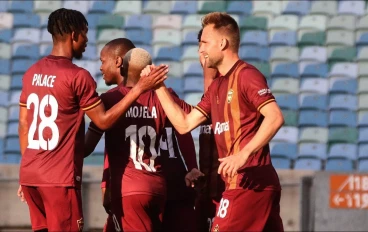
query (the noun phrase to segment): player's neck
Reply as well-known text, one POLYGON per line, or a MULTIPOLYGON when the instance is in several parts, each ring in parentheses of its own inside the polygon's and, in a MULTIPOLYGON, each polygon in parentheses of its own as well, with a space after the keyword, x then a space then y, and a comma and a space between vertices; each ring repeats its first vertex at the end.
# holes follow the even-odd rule
POLYGON ((222 62, 217 68, 221 75, 226 75, 238 60, 240 59, 237 53, 232 53, 234 52, 226 54, 225 55, 222 62))
POLYGON ((55 43, 51 52, 51 55, 56 56, 60 56, 65 57, 71 59, 73 58, 73 54, 71 49, 66 49, 69 47, 65 44, 61 43, 55 43))

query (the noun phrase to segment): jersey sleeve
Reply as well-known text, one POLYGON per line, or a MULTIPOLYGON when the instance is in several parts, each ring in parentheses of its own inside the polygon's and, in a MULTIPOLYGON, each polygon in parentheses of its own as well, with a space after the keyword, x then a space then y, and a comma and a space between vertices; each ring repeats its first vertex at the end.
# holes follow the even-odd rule
POLYGON ((103 173, 101 185, 101 188, 108 188, 110 184, 110 179, 109 164, 108 157, 105 149, 104 158, 104 162, 103 173))
POLYGON ((214 97, 213 93, 212 95, 213 89, 213 87, 214 81, 209 87, 208 89, 203 96, 201 100, 195 108, 196 109, 202 113, 205 117, 209 119, 210 118, 211 108, 211 97, 214 97))
POLYGON ((265 77, 256 69, 251 68, 247 68, 242 70, 239 74, 240 84, 241 91, 243 95, 258 111, 265 105, 271 102, 276 101, 270 90, 267 84, 265 77))
MULTIPOLYGON (((109 93, 108 92, 106 93, 101 94, 100 98, 102 103, 105 105, 105 109, 106 109, 110 108, 109 99, 108 101, 109 97, 109 93)), ((95 133, 102 135, 105 132, 99 128, 92 122, 91 121, 89 126, 88 129, 89 130, 95 133)))
POLYGON ((101 99, 99 97, 97 92, 96 91, 96 83, 91 76, 87 70, 81 69, 76 75, 74 82, 73 88, 80 105, 81 109, 85 111, 91 109, 95 107, 101 103, 101 99))
POLYGON ((188 169, 188 171, 190 171, 194 168, 198 168, 197 162, 196 159, 196 154, 194 142, 191 133, 183 134, 178 133, 174 128, 175 136, 176 136, 179 148, 184 160, 186 165, 188 169))

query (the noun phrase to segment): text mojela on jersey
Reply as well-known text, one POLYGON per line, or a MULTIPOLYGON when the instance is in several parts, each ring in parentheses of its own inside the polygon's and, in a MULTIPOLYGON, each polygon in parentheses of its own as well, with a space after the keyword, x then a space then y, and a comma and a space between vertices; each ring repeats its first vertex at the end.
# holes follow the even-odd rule
POLYGON ((53 84, 55 80, 56 76, 52 75, 34 74, 32 82, 32 85, 35 86, 53 87, 54 87, 53 84))
POLYGON ((126 117, 135 118, 157 118, 157 113, 156 108, 154 105, 151 110, 152 111, 149 111, 147 106, 133 106, 131 107, 130 107, 126 114, 126 117))

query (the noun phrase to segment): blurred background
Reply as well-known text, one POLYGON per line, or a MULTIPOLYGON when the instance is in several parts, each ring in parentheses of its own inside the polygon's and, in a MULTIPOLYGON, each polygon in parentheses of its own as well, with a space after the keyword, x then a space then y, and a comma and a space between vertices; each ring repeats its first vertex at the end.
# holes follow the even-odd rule
MULTIPOLYGON (((284 114, 285 124, 270 143, 272 161, 279 174, 283 188, 281 210, 285 231, 365 231, 368 227, 368 105, 368 1, 262 1, 153 1, 149 0, 139 1, 40 1, 25 0, 21 1, 0 1, 0 210, 0 231, 30 230, 28 208, 16 198, 20 157, 18 134, 19 97, 22 86, 22 74, 38 59, 49 54, 52 47, 52 37, 47 31, 48 15, 60 7, 79 10, 86 16, 89 25, 88 44, 82 60, 73 60, 75 64, 87 69, 96 80, 98 93, 108 91, 100 72, 99 52, 106 43, 115 38, 126 37, 133 41, 136 46, 149 50, 155 63, 166 63, 170 65, 170 73, 166 84, 174 89, 182 99, 196 106, 203 93, 202 69, 198 61, 198 47, 197 34, 201 27, 201 19, 204 14, 215 11, 227 12, 235 18, 241 30, 241 45, 239 54, 242 59, 256 66, 264 75, 284 114)), ((99 184, 102 174, 104 140, 102 139, 93 154, 85 159, 83 193, 86 230, 101 230, 106 217, 102 204, 99 184)), ((198 149, 199 130, 195 129, 192 133, 198 149)), ((90 120, 86 117, 86 129, 90 120)))

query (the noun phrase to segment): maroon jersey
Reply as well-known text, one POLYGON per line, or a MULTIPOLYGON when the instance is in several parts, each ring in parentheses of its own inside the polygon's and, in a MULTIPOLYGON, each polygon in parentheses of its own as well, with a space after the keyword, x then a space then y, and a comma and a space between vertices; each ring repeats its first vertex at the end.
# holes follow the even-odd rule
MULTIPOLYGON (((212 83, 201 101, 196 108, 206 116, 211 118, 216 142, 219 156, 221 158, 236 154, 254 137, 264 118, 259 111, 263 106, 275 100, 268 86, 265 78, 255 67, 240 60, 234 64, 234 65, 225 76, 217 77, 212 83)), ((267 145, 249 157, 246 163, 234 177, 225 179, 227 189, 240 189, 245 188, 249 189, 280 190, 280 185, 279 180, 270 158, 269 146, 267 145)))
POLYGON ((22 107, 27 107, 27 119, 29 127, 28 140, 28 145, 22 157, 20 171, 20 184, 31 186, 72 186, 79 187, 81 183, 82 171, 84 152, 84 111, 92 108, 96 106, 101 102, 96 91, 96 84, 88 71, 73 64, 70 58, 58 57, 50 55, 40 60, 28 69, 23 78, 23 86, 19 104, 22 107))
MULTIPOLYGON (((112 198, 119 197, 116 195, 125 196, 143 194, 163 196, 166 195, 166 183, 161 166, 162 164, 162 158, 159 153, 160 140, 165 131, 165 126, 168 120, 154 91, 152 90, 144 93, 131 105, 124 116, 110 129, 105 132, 105 149, 107 153, 110 170, 111 192, 112 198)), ((101 95, 101 99, 108 110, 124 97, 131 89, 120 85, 101 95)), ((191 106, 174 96, 178 104, 187 111, 191 110, 191 106)), ((90 129, 100 133, 104 133, 91 122, 90 129)))
POLYGON ((201 172, 205 174, 206 178, 204 189, 204 194, 210 198, 219 201, 221 199, 222 193, 225 189, 225 184, 218 172, 219 163, 218 158, 219 158, 216 146, 214 135, 211 124, 200 125, 199 142, 199 163, 201 172))

